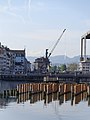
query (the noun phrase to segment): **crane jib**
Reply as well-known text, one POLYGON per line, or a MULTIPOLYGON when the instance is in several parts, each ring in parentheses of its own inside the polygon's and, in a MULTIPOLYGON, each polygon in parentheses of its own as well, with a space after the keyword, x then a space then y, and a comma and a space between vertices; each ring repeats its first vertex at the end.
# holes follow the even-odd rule
POLYGON ((49 54, 48 59, 50 57, 55 48, 59 42, 61 38, 66 30, 65 28, 62 33, 56 42, 51 51, 49 54))

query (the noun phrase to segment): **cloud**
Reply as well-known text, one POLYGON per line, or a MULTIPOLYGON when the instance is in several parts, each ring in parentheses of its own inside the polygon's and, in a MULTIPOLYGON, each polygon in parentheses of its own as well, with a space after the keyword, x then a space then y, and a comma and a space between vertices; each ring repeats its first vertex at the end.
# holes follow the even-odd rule
POLYGON ((31 5, 31 0, 28 0, 28 8, 30 11, 31 5))
POLYGON ((31 6, 31 0, 28 0, 28 17, 30 18, 31 6))
MULTIPOLYGON (((19 14, 18 14, 14 11, 17 10, 17 8, 13 7, 11 1, 12 0, 8 0, 8 10, 5 12, 7 13, 22 20, 23 23, 25 23, 25 20, 23 16, 19 14)), ((21 8, 18 9, 19 11, 20 9, 21 8)))
POLYGON ((28 3, 27 3, 27 0, 25 0, 24 5, 21 7, 20 6, 14 6, 14 4, 12 4, 13 1, 12 0, 7 0, 7 3, 5 3, 5 5, 0 5, 0 13, 2 13, 2 14, 5 13, 5 14, 8 14, 17 18, 20 19, 25 24, 27 21, 25 20, 25 16, 29 17, 26 19, 29 20, 30 17, 30 9, 31 9, 31 0, 28 0, 28 3), (22 14, 25 13, 25 14, 22 14), (27 3, 27 4, 26 3, 27 3))

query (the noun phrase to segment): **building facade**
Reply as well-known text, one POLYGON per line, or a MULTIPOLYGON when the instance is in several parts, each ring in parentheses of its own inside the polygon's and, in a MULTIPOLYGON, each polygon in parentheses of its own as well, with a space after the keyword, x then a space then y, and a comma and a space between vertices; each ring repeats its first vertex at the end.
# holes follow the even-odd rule
POLYGON ((10 71, 11 69, 11 74, 25 74, 26 73, 25 60, 25 50, 9 50, 11 58, 10 64, 11 62, 10 71))
POLYGON ((84 73, 89 73, 90 71, 90 59, 87 55, 86 53, 87 53, 86 49, 87 51, 86 46, 87 48, 86 43, 87 39, 90 39, 90 31, 88 32, 81 37, 81 51, 80 60, 79 67, 79 71, 82 71, 84 73))
POLYGON ((10 56, 7 51, 5 47, 0 44, 0 74, 10 74, 10 56))
POLYGON ((25 49, 23 50, 12 50, 8 48, 3 46, 3 45, 0 44, 0 74, 6 75, 4 74, 18 75, 22 75, 27 74, 27 71, 30 72, 31 68, 30 69, 31 64, 26 58, 25 53, 25 49))
POLYGON ((40 57, 42 58, 39 58, 35 59, 34 66, 34 71, 44 73, 48 71, 50 64, 50 62, 48 58, 40 57))
POLYGON ((85 73, 86 73, 90 72, 90 61, 82 61, 84 62, 80 62, 79 65, 79 71, 81 71, 85 73))

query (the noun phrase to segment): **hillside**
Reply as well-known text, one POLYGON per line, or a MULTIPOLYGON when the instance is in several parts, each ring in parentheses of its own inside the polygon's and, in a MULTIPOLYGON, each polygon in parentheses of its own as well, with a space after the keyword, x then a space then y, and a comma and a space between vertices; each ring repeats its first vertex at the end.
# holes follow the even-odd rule
MULTIPOLYGON (((68 57, 64 55, 56 55, 58 56, 54 56, 50 57, 50 60, 52 64, 64 64, 77 63, 79 62, 80 56, 76 56, 72 58, 68 57)), ((32 64, 34 62, 37 57, 28 56, 27 58, 32 64)))

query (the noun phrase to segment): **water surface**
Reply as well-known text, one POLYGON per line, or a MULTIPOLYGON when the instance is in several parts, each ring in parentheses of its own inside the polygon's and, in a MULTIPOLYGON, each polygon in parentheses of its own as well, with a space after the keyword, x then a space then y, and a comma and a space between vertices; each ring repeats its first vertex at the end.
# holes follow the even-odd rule
MULTIPOLYGON (((0 119, 3 120, 90 120, 90 99, 88 96, 87 98, 87 93, 85 92, 81 94, 74 97, 72 97, 71 93, 66 94, 61 96, 58 96, 58 92, 53 94, 47 95, 46 96, 42 93, 38 94, 30 95, 28 93, 22 94, 17 97, 8 97, 6 98, 0 97, 0 119)), ((0 90, 5 89, 5 87, 6 85, 6 88, 15 87, 16 84, 2 82, 0 85, 4 87, 1 87, 0 90)))

